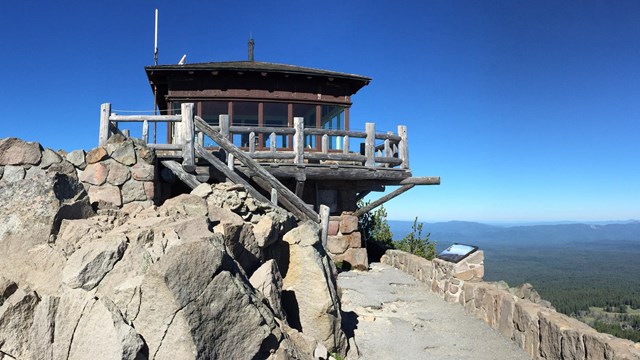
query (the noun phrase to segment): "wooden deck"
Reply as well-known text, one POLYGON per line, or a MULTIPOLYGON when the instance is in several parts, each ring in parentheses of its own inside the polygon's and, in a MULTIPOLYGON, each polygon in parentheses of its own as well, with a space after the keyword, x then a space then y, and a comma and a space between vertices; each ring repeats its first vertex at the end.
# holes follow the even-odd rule
POLYGON ((219 126, 212 126, 193 113, 193 104, 181 104, 181 115, 142 115, 126 116, 111 114, 111 104, 102 104, 99 144, 104 145, 111 134, 118 133, 128 135, 128 131, 119 129, 122 125, 137 122, 142 123, 142 139, 155 149, 160 163, 176 174, 184 183, 193 188, 203 182, 222 181, 226 179, 245 185, 255 197, 265 198, 256 186, 280 203, 299 218, 319 221, 319 215, 302 200, 306 181, 314 184, 359 193, 351 197, 354 202, 363 197, 371 191, 383 191, 386 185, 402 186, 385 197, 385 202, 416 185, 436 185, 440 183, 439 177, 413 177, 410 169, 407 133, 406 126, 399 125, 397 133, 378 133, 374 123, 366 123, 364 131, 304 128, 303 118, 294 117, 293 127, 265 127, 231 126, 228 115, 219 115, 219 126), (169 143, 149 143, 149 125, 153 122, 163 122, 171 125, 173 137, 169 143), (315 139, 316 148, 304 147, 305 139, 315 139), (329 143, 340 144, 340 149, 330 149, 329 143), (240 147, 236 139, 241 139, 248 146, 240 147), (204 148, 205 142, 217 146, 204 148), (290 145, 286 147, 278 147, 277 143, 290 145))

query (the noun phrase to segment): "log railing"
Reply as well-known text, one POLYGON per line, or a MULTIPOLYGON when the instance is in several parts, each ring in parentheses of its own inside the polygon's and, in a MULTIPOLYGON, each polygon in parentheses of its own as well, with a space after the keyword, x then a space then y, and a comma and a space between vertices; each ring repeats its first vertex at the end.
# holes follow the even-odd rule
MULTIPOLYGON (((337 161, 354 162, 367 167, 398 167, 402 169, 409 169, 409 159, 406 126, 398 126, 398 133, 377 133, 375 123, 366 123, 364 131, 357 131, 311 128, 305 128, 303 118, 295 116, 293 127, 231 126, 228 115, 219 115, 219 126, 212 126, 207 124, 208 128, 220 132, 222 136, 233 141, 234 134, 248 137, 248 146, 242 148, 243 152, 253 159, 270 160, 287 160, 300 165, 311 162, 324 161, 337 161), (309 136, 315 136, 321 140, 321 146, 315 149, 305 148, 304 139, 309 136), (277 147, 277 136, 292 138, 291 147, 277 147), (329 150, 329 140, 340 137, 341 150, 329 150), (350 152, 350 144, 355 139, 361 142, 360 152, 350 152), (265 143, 256 140, 269 139, 269 147, 261 146, 265 143)), ((172 125, 173 137, 170 144, 149 144, 153 149, 179 151, 186 171, 190 171, 195 165, 195 145, 204 146, 204 132, 196 126, 197 122, 206 123, 202 118, 194 115, 194 106, 190 103, 181 103, 181 115, 117 115, 111 113, 111 104, 105 103, 101 108, 99 145, 104 145, 111 134, 125 132, 118 129, 120 123, 142 122, 142 139, 149 143, 149 122, 163 122, 172 125)))

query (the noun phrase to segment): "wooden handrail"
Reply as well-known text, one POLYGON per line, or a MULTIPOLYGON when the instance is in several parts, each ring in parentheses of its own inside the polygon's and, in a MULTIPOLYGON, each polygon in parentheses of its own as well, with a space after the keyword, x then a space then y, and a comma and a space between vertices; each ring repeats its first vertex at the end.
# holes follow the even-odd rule
POLYGON ((241 162, 245 166, 255 173, 260 178, 268 183, 271 187, 276 189, 280 197, 284 198, 294 206, 288 209, 298 215, 303 220, 311 220, 317 222, 321 221, 319 215, 311 209, 299 198, 272 175, 247 155, 235 146, 222 133, 212 130, 206 122, 199 118, 195 119, 196 128, 204 133, 217 143, 223 149, 229 154, 233 154, 234 158, 241 162))
MULTIPOLYGON (((221 133, 226 139, 231 139, 232 134, 248 134, 253 141, 249 141, 248 156, 252 158, 272 160, 283 159, 292 159, 295 164, 305 165, 305 160, 322 161, 350 161, 359 162, 368 167, 393 167, 398 166, 402 169, 409 169, 407 134, 406 126, 398 126, 398 133, 376 133, 374 123, 366 123, 366 132, 332 129, 304 128, 304 118, 294 117, 294 127, 230 126, 228 115, 220 115, 220 126, 208 125, 209 129, 221 133), (322 138, 321 149, 305 149, 304 144, 306 136, 318 136, 322 138), (364 139, 363 153, 359 154, 348 151, 351 138, 364 139), (276 148, 276 136, 287 136, 294 141, 288 147, 276 148), (330 137, 342 137, 342 154, 338 151, 330 149, 330 137), (256 147, 256 140, 266 138, 265 134, 269 135, 269 147, 266 152, 263 141, 256 147)), ((198 132, 189 124, 195 120, 206 124, 205 120, 189 111, 181 110, 181 115, 121 115, 111 114, 111 104, 102 104, 100 122, 100 145, 104 145, 112 134, 117 132, 117 122, 143 122, 142 139, 148 141, 149 134, 149 122, 174 123, 174 138, 171 144, 149 144, 159 150, 174 150, 179 147, 183 157, 183 165, 189 171, 195 167, 194 143, 204 146, 202 131, 198 132)))

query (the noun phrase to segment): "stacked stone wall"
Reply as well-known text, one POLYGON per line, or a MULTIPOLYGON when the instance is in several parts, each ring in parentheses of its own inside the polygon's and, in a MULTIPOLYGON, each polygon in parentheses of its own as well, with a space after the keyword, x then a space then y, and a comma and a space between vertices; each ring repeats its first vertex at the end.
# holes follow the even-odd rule
POLYGON ((482 251, 478 251, 458 264, 454 264, 438 259, 432 261, 398 250, 388 250, 381 260, 383 263, 396 267, 426 284, 428 288, 448 302, 462 305, 466 312, 482 320, 504 336, 512 340, 535 359, 575 359, 584 360, 607 359, 640 360, 640 344, 598 332, 580 321, 555 311, 548 302, 541 299, 530 287, 524 286, 512 290, 503 282, 492 283, 482 281, 484 271, 482 251))
POLYGON ((337 263, 341 263, 356 269, 364 270, 368 269, 368 258, 366 249, 364 245, 361 233, 358 230, 358 218, 349 212, 345 212, 338 217, 332 217, 329 222, 329 226, 327 242, 327 250, 332 259, 337 263))
POLYGON ((89 195, 90 202, 98 208, 116 208, 128 203, 153 201, 155 197, 154 177, 155 173, 155 153, 141 141, 128 139, 117 135, 111 137, 105 147, 96 147, 88 152, 80 149, 69 152, 44 148, 38 142, 27 142, 14 138, 0 139, 0 180, 7 183, 31 179, 38 176, 45 176, 50 173, 61 173, 79 180, 89 195))

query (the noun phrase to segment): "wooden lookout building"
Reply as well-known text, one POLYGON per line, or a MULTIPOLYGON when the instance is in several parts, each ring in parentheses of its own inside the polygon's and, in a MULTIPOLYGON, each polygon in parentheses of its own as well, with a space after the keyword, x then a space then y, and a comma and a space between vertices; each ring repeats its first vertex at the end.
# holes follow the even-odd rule
POLYGON ((331 215, 353 212, 359 215, 417 185, 439 184, 439 177, 413 177, 409 164, 407 128, 399 125, 396 132, 377 132, 375 123, 354 122, 350 117, 351 97, 372 81, 369 77, 297 66, 254 61, 250 45, 249 61, 240 61, 146 66, 145 70, 161 115, 127 116, 112 114, 110 104, 103 104, 101 123, 101 144, 124 122, 143 122, 142 137, 149 142, 149 123, 166 122, 166 143, 149 143, 156 151, 160 167, 170 169, 183 183, 192 188, 201 183, 229 180, 248 186, 254 194, 264 199, 276 197, 278 203, 299 217, 319 220, 320 205, 327 206, 331 215), (364 209, 357 209, 357 202, 372 191, 384 191, 386 186, 401 186, 364 209))

